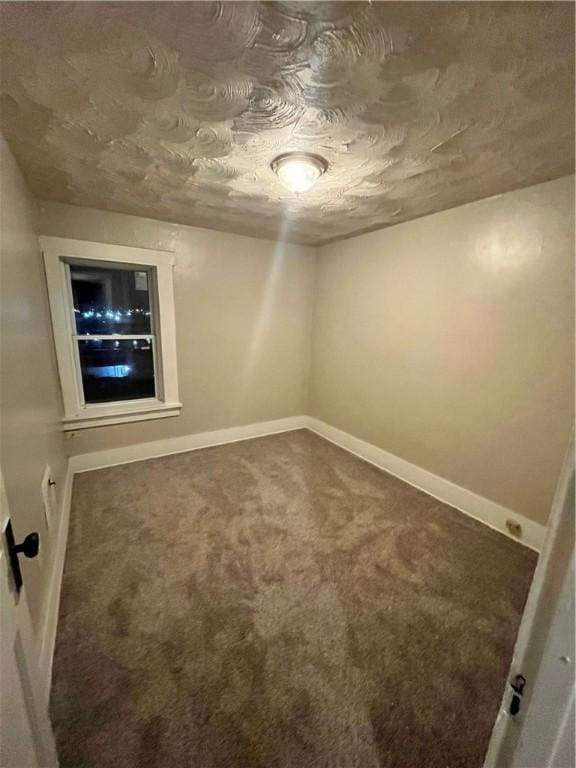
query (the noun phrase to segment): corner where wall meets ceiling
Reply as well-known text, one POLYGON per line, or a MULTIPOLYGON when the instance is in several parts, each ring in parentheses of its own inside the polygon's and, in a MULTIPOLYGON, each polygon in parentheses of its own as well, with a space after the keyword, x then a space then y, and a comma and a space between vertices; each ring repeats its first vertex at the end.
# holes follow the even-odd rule
POLYGON ((574 5, 567 2, 323 2, 259 2, 37 3, 13 2, 0 5, 1 91, 0 125, 34 193, 41 198, 260 237, 317 245, 574 172, 574 5), (328 168, 310 191, 298 195, 284 187, 270 166, 277 156, 290 151, 316 153, 326 160, 328 168))

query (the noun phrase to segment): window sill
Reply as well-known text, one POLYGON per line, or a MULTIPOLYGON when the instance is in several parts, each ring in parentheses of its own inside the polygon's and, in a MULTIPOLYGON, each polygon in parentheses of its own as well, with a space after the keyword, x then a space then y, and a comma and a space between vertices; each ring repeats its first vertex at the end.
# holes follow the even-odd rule
POLYGON ((113 425, 118 424, 162 418, 173 417, 179 415, 182 407, 182 403, 161 403, 155 402, 146 406, 140 405, 136 407, 118 407, 94 406, 86 408, 80 414, 63 418, 63 430, 67 431, 113 425))

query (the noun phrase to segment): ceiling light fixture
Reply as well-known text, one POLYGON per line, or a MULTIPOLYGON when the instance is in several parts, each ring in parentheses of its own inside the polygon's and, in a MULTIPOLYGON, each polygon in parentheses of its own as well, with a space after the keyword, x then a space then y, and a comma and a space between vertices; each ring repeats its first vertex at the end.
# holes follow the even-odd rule
POLYGON ((322 174, 326 172, 328 164, 325 159, 317 155, 305 152, 288 152, 277 157, 271 162, 271 167, 278 177, 283 186, 296 193, 305 192, 312 188, 322 174))

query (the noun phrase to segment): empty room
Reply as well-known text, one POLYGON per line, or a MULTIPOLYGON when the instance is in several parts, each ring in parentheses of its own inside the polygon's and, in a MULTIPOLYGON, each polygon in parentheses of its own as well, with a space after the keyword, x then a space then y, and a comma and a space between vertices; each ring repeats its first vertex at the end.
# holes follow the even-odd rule
POLYGON ((575 85, 574 4, 570 2, 0 2, 1 314, 0 320, 1 608, 0 767, 13 768, 575 768, 574 751, 574 143, 575 85))

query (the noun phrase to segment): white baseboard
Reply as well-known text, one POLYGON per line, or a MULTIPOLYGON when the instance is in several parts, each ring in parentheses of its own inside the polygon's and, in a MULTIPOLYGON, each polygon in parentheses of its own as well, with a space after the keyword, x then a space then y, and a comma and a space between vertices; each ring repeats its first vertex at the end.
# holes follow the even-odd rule
POLYGON ((490 500, 451 482, 378 447, 353 436, 313 417, 295 416, 282 419, 172 438, 70 457, 70 468, 73 473, 82 472, 209 447, 297 429, 307 428, 352 453, 447 504, 469 515, 518 542, 540 552, 545 537, 546 527, 490 500), (506 526, 506 521, 511 519, 520 524, 522 529, 522 539, 512 536, 506 526))
POLYGON ((490 500, 451 482, 380 448, 355 437, 310 416, 307 425, 310 430, 351 453, 380 468, 437 499, 459 510, 518 542, 536 551, 540 551, 544 542, 546 527, 490 500), (506 519, 520 523, 522 530, 522 539, 517 538, 511 535, 506 526, 506 519))
POLYGON ((308 425, 308 416, 295 416, 276 420, 177 437, 91 453, 73 456, 70 461, 74 473, 87 471, 164 456, 172 454, 191 451, 208 447, 304 428, 308 425))
POLYGON ((52 554, 48 593, 42 623, 39 656, 39 665, 43 699, 48 704, 50 694, 53 658, 56 639, 62 581, 68 536, 73 479, 73 469, 69 460, 66 470, 58 519, 59 523, 53 545, 54 549, 52 554))

